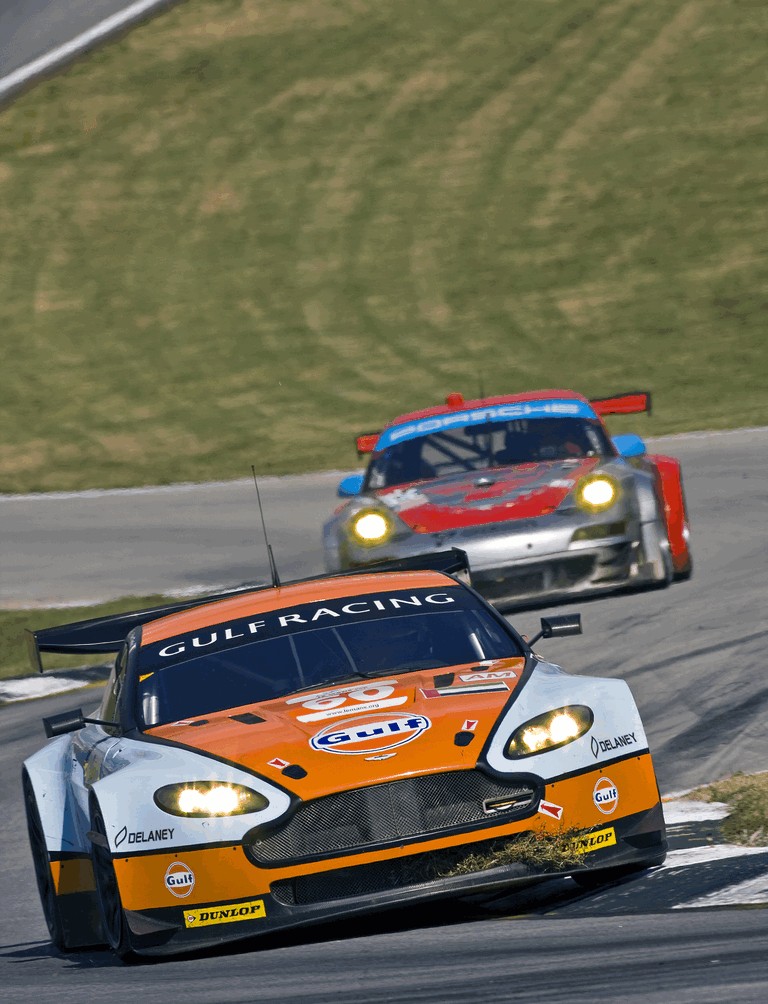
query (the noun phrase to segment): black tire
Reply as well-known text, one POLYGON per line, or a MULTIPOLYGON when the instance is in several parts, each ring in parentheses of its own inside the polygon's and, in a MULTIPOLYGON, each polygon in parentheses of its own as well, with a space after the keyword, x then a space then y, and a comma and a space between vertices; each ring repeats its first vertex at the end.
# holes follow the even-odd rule
POLYGON ((693 562, 689 552, 689 559, 686 568, 681 571, 676 573, 674 578, 676 582, 686 581, 691 578, 693 569, 693 562))
MULTIPOLYGON (((110 851, 99 842, 93 841, 92 846, 92 861, 103 932, 109 946, 122 961, 130 961, 134 956, 130 933, 126 920, 110 851)), ((106 830, 102 815, 98 805, 94 803, 91 812, 91 829, 95 835, 101 836, 106 846, 106 830)))
POLYGON ((70 951, 71 947, 68 942, 51 870, 51 859, 47 847, 43 827, 32 784, 26 771, 23 771, 22 780, 28 831, 36 879, 42 907, 51 942, 57 950, 63 952, 70 951))

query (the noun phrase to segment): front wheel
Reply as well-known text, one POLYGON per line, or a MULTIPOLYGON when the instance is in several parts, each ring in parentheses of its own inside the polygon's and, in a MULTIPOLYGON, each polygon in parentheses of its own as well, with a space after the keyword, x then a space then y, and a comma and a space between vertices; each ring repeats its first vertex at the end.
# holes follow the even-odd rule
POLYGON ((111 855, 108 846, 104 821, 98 805, 94 805, 91 813, 92 849, 92 862, 102 924, 104 935, 110 947, 121 960, 126 961, 133 957, 133 947, 123 908, 111 855))
POLYGON ((650 522, 642 525, 641 534, 641 541, 643 560, 648 578, 649 584, 657 588, 665 588, 672 583, 674 576, 674 569, 668 537, 662 524, 657 522, 650 522))

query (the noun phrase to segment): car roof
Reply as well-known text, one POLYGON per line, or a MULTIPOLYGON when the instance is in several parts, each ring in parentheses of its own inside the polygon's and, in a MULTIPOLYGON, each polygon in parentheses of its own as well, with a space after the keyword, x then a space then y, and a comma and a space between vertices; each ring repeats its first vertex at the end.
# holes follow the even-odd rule
POLYGON ((392 590, 437 587, 443 588, 458 586, 458 582, 450 576, 434 571, 401 571, 352 574, 335 577, 329 576, 254 591, 188 609, 144 624, 142 628, 141 646, 149 645, 175 635, 208 627, 265 612, 284 609, 315 601, 324 601, 392 590))

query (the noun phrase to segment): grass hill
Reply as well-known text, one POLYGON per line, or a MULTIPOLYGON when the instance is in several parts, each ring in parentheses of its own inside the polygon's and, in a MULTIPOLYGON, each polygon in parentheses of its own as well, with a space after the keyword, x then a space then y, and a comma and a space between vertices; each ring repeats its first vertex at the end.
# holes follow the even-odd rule
POLYGON ((440 401, 449 389, 475 395, 563 385, 596 395, 647 386, 655 392, 655 416, 630 423, 641 434, 768 423, 768 6, 760 0, 429 0, 197 0, 180 5, 0 109, 0 305, 0 491, 67 489, 248 476, 250 465, 270 474, 353 465, 352 435, 376 428, 395 413, 440 401))

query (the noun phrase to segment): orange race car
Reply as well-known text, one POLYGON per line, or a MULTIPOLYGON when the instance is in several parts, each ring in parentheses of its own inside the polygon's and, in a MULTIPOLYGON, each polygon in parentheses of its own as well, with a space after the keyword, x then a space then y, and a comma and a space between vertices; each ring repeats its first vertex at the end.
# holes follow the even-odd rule
POLYGON ((532 647, 543 637, 581 633, 578 615, 543 618, 541 632, 529 643, 465 581, 467 565, 463 552, 449 551, 375 570, 239 590, 192 602, 37 631, 30 636, 37 665, 42 652, 118 651, 100 707, 85 716, 79 709, 44 720, 49 742, 23 764, 23 783, 35 872, 50 936, 60 951, 106 942, 119 956, 169 954, 292 927, 434 899, 492 893, 560 874, 587 883, 663 862, 666 850, 664 818, 646 736, 630 690, 623 681, 573 676, 542 659, 532 647))

